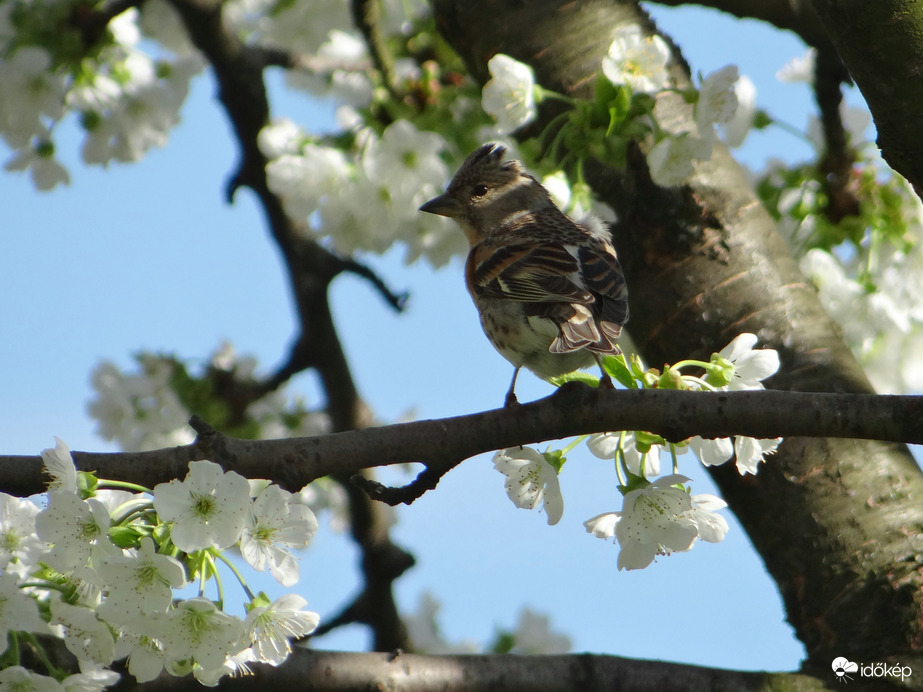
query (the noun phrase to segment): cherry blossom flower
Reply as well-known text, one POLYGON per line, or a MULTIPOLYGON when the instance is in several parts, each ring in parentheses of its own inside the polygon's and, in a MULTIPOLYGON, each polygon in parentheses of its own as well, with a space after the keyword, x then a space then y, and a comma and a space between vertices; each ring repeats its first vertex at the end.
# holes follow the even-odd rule
POLYGON ((240 550, 243 557, 255 570, 264 571, 268 568, 273 577, 284 586, 291 586, 297 583, 299 575, 298 563, 287 548, 305 548, 312 539, 318 528, 317 518, 308 506, 292 501, 292 494, 274 485, 269 485, 257 495, 252 504, 240 541, 240 550))
POLYGON ((250 639, 252 648, 258 660, 275 665, 281 664, 291 652, 290 638, 307 635, 316 628, 319 620, 319 614, 304 609, 307 604, 306 599, 294 594, 287 594, 278 599, 270 605, 254 607, 248 614, 244 622, 244 626, 250 639))
POLYGON ((28 575, 36 565, 40 557, 49 546, 37 537, 35 527, 35 519, 40 509, 31 501, 0 493, 0 570, 17 575, 22 578, 28 575))
POLYGON ((734 86, 739 78, 737 66, 729 65, 721 69, 711 73, 703 79, 695 110, 696 121, 701 131, 711 128, 714 123, 727 123, 732 119, 738 107, 738 100, 734 86))
POLYGON ((183 481, 173 480, 154 487, 154 507, 162 520, 172 522, 171 539, 180 550, 191 552, 205 548, 214 547, 220 549, 226 548, 239 541, 250 506, 249 485, 245 478, 234 472, 224 472, 219 465, 207 460, 189 462, 189 473, 183 481))
POLYGON ((749 333, 744 333, 735 338, 732 342, 718 353, 719 357, 730 363, 734 367, 727 383, 727 387, 729 391, 763 389, 762 380, 768 378, 778 370, 780 362, 777 351, 770 349, 753 349, 759 339, 756 335, 749 333))
POLYGON ((19 588, 19 580, 14 574, 0 574, 0 655, 8 649, 8 631, 43 632, 48 630, 40 616, 36 601, 19 588))
POLYGON ((668 555, 689 550, 697 538, 712 542, 722 541, 728 529, 726 520, 713 512, 727 505, 719 498, 706 494, 691 496, 678 485, 689 481, 687 477, 677 474, 663 477, 644 487, 632 490, 625 494, 622 511, 600 514, 584 522, 586 530, 598 538, 615 540, 620 546, 618 569, 639 569, 647 567, 657 555, 668 555))
POLYGON ((224 613, 210 600, 200 597, 182 601, 170 612, 164 637, 166 653, 169 660, 174 661, 192 660, 207 671, 222 667, 229 656, 243 648, 241 641, 245 632, 243 623, 240 619, 224 613))
POLYGON ((128 554, 119 553, 103 558, 98 569, 100 576, 108 586, 107 598, 98 608, 101 617, 112 623, 130 625, 145 613, 165 612, 172 602, 172 588, 181 588, 186 582, 184 569, 181 563, 173 557, 156 553, 153 538, 145 537, 140 540, 140 548, 128 554))
POLYGON ((535 100, 535 80, 532 68, 528 65, 518 61, 507 55, 498 53, 489 60, 488 65, 491 77, 482 90, 482 108, 497 121, 497 134, 510 134, 534 120, 537 112, 535 100))
POLYGON ((548 525, 555 525, 562 516, 564 507, 557 472, 544 456, 535 450, 527 447, 517 447, 497 451, 493 460, 495 468, 507 477, 505 485, 509 497, 518 508, 534 509, 541 503, 546 513, 548 525))
POLYGON ((651 93, 658 91, 667 85, 669 76, 666 67, 670 57, 669 47, 659 35, 644 36, 639 25, 632 24, 616 29, 615 38, 602 62, 603 73, 614 84, 628 84, 634 92, 651 93))
POLYGON ((59 438, 55 437, 56 446, 42 451, 43 466, 45 471, 52 479, 48 486, 50 491, 58 491, 75 493, 77 489, 77 471, 69 447, 59 438))

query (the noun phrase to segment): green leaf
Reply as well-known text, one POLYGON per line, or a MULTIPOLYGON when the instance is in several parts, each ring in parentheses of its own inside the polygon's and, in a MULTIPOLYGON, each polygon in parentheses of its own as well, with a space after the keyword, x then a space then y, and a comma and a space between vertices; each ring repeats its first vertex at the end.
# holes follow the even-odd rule
POLYGON ((94 496, 96 492, 98 484, 98 480, 94 474, 90 472, 77 471, 77 490, 79 495, 84 500, 94 496))
POLYGON ((267 593, 261 591, 258 595, 253 598, 249 603, 245 604, 245 607, 248 612, 252 611, 255 607, 269 607, 272 603, 271 599, 265 594, 267 593))
POLYGON ((543 453, 545 459, 555 470, 559 476, 563 466, 567 460, 562 451, 549 449, 549 450, 543 453))
POLYGON ((516 639, 514 634, 507 632, 498 632, 496 640, 491 645, 489 648, 490 652, 499 654, 508 653, 513 649, 516 643, 516 639))
POLYGON ((625 485, 618 485, 618 490, 624 495, 634 490, 648 488, 652 483, 642 476, 634 474, 629 471, 626 471, 627 478, 625 485))
POLYGON ((602 360, 603 366, 606 372, 625 388, 634 389, 638 389, 638 384, 627 364, 623 355, 621 356, 604 356, 602 360))
POLYGON ((548 378, 549 382, 558 387, 567 382, 575 381, 582 382, 593 387, 598 387, 599 383, 599 378, 585 371, 576 371, 562 375, 548 378))
POLYGON ((136 529, 130 526, 111 526, 109 532, 109 537, 115 545, 122 549, 136 547, 138 546, 140 534, 136 529))

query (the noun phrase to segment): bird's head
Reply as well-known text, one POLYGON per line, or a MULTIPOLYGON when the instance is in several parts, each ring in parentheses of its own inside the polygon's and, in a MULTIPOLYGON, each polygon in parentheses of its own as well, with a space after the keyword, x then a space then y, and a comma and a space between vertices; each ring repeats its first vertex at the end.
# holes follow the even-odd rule
POLYGON ((445 193, 430 200, 420 207, 421 211, 453 218, 465 233, 470 243, 474 245, 495 230, 502 228, 505 222, 525 212, 536 211, 552 203, 546 191, 536 179, 525 171, 518 160, 503 161, 506 147, 496 143, 488 143, 480 147, 468 156, 451 181, 445 193))

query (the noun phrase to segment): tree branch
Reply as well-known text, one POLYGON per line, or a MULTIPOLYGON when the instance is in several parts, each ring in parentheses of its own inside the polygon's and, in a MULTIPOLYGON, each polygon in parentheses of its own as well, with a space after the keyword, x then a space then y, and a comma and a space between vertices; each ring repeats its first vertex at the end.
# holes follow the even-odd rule
POLYGON ((814 90, 819 109, 824 143, 824 151, 819 164, 821 182, 828 196, 825 214, 833 223, 837 223, 845 217, 858 215, 860 210, 856 192, 855 175, 853 169, 856 159, 855 153, 849 144, 840 109, 842 98, 841 84, 851 80, 844 66, 832 48, 825 51, 818 51, 815 68, 814 90))
POLYGON ((693 4, 718 10, 742 19, 753 19, 765 22, 780 29, 791 31, 799 36, 807 44, 820 50, 832 47, 821 22, 809 0, 705 0, 698 2, 691 2, 687 0, 656 0, 656 4, 675 7, 693 4))
POLYGON ((923 133, 917 125, 919 105, 923 100, 923 81, 919 77, 923 55, 923 13, 918 3, 912 0, 878 0, 874 2, 857 2, 853 0, 812 0, 812 5, 837 52, 865 98, 874 118, 878 133, 877 142, 886 161, 910 182, 918 196, 923 195, 923 133))
MULTIPOLYGON (((258 133, 269 121, 269 104, 262 72, 272 59, 283 59, 244 44, 224 19, 222 0, 170 0, 180 15, 196 47, 209 59, 219 85, 219 96, 231 122, 242 154, 239 167, 226 188, 229 201, 241 185, 251 188, 259 199, 274 239, 283 254, 296 304, 300 329, 288 361, 267 384, 274 387, 300 370, 316 368, 327 398, 327 410, 335 430, 347 430, 369 426, 372 414, 360 397, 335 328, 328 298, 329 283, 343 270, 356 271, 357 263, 344 261, 307 237, 304 222, 291 219, 285 212, 281 199, 269 189, 266 173, 267 159, 258 146, 258 133)), ((368 617, 377 645, 388 648, 402 645, 407 635, 397 615, 391 588, 396 570, 376 569, 403 551, 390 541, 384 509, 344 480, 349 497, 352 535, 362 550, 365 587, 379 598, 380 617, 368 617)), ((229 439, 216 434, 199 435, 195 455, 218 446, 229 439)), ((173 457, 169 464, 183 476, 185 464, 173 457)), ((383 291, 383 281, 375 285, 383 291)))
MULTIPOLYGON (((79 470, 96 470, 100 477, 134 482, 148 487, 186 475, 188 461, 206 458, 248 477, 269 479, 294 492, 317 478, 333 474, 352 474, 367 468, 412 462, 424 463, 431 473, 443 474, 467 458, 497 449, 603 431, 646 430, 676 442, 697 435, 714 438, 741 435, 758 438, 831 437, 869 439, 923 444, 923 397, 769 391, 745 391, 709 393, 668 390, 599 390, 574 382, 536 402, 469 415, 349 431, 314 437, 255 441, 232 438, 199 426, 200 434, 191 445, 137 453, 72 453, 79 470)), ((42 492, 40 456, 0 456, 0 490, 19 496, 42 492)), ((431 475, 426 480, 428 487, 436 487, 431 475)))
MULTIPOLYGON (((349 653, 300 650, 294 653, 283 666, 253 665, 254 676, 222 679, 222 690, 287 689, 309 689, 315 692, 351 692, 355 690, 389 690, 393 692, 429 692, 436 689, 446 692, 506 692, 524 690, 535 692, 572 692, 576 690, 618 690, 622 692, 685 692, 689 690, 735 690, 739 692, 762 692, 781 689, 807 692, 833 689, 833 673, 827 669, 816 674, 745 672, 591 654, 526 656, 514 655, 451 655, 431 656, 402 653, 349 653)), ((138 686, 126 675, 113 692, 139 689, 148 692, 166 692, 201 691, 201 685, 191 676, 180 678, 162 675, 157 680, 138 686)), ((862 690, 893 690, 892 686, 877 685, 871 680, 863 680, 862 690)))

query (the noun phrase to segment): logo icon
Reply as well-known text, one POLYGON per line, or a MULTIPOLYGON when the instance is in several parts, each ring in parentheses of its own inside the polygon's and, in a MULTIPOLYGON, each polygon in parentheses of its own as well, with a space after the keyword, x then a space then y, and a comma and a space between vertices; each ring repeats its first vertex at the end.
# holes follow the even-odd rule
POLYGON ((850 661, 844 657, 836 657, 832 663, 832 669, 837 678, 838 682, 846 683, 853 679, 849 674, 858 672, 859 668, 858 664, 850 661))

